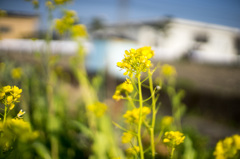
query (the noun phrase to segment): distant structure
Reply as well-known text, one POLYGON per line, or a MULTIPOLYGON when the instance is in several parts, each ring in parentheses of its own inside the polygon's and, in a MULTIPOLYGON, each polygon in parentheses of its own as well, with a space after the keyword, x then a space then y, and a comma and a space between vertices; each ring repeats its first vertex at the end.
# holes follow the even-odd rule
POLYGON ((233 28, 211 24, 180 19, 170 18, 162 18, 164 19, 150 21, 140 22, 135 22, 120 24, 110 25, 101 30, 96 31, 93 35, 93 37, 99 37, 108 39, 112 39, 117 38, 123 40, 130 40, 135 42, 141 46, 146 45, 151 46, 154 48, 156 55, 155 54, 156 59, 167 60, 179 60, 177 59, 193 60, 198 62, 205 63, 228 64, 239 63, 240 59, 240 41, 240 30, 237 28, 233 28))
POLYGON ((20 12, 7 12, 6 16, 0 17, 0 33, 1 39, 18 39, 26 37, 30 35, 31 35, 37 31, 39 22, 39 16, 35 14, 24 13, 20 12))

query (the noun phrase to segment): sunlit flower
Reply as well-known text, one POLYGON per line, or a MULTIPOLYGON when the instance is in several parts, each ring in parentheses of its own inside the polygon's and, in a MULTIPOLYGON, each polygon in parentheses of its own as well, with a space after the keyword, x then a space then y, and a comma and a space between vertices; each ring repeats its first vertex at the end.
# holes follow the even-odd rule
POLYGON ((161 72, 165 77, 169 77, 177 75, 176 74, 176 70, 173 66, 166 64, 165 63, 162 67, 161 72))
POLYGON ((216 155, 216 159, 222 159, 220 158, 225 159, 232 158, 236 155, 238 150, 240 150, 240 136, 238 135, 234 135, 230 137, 226 137, 224 140, 220 140, 216 145, 215 150, 213 154, 215 157, 216 155))
POLYGON ((73 38, 80 37, 87 37, 87 31, 85 30, 87 30, 85 26, 86 25, 78 24, 73 26, 72 25, 71 32, 73 38))
POLYGON ((122 94, 128 95, 129 92, 130 94, 133 90, 133 86, 131 82, 131 80, 127 79, 126 80, 126 81, 121 84, 117 86, 116 90, 112 98, 117 101, 123 98, 123 95, 122 94))
POLYGON ((150 47, 144 46, 146 47, 142 47, 136 50, 135 49, 131 49, 128 51, 126 50, 124 55, 124 59, 120 62, 117 63, 117 66, 126 71, 124 74, 125 75, 129 75, 130 77, 134 74, 138 75, 142 73, 140 72, 146 72, 149 67, 150 69, 151 63, 151 62, 152 61, 148 60, 154 56, 154 51, 150 49, 152 48, 150 47))
POLYGON ((184 134, 178 131, 168 131, 170 132, 165 132, 163 140, 163 144, 164 143, 169 146, 169 147, 174 148, 178 145, 184 142, 185 137, 184 134))
POLYGON ((14 108, 15 104, 13 103, 20 102, 17 100, 21 97, 22 89, 20 89, 16 86, 10 87, 12 86, 5 86, 1 89, 0 90, 0 99, 3 104, 10 106, 10 108, 9 106, 10 110, 14 108))
MULTIPOLYGON (((125 118, 127 123, 132 123, 137 124, 139 121, 140 112, 140 108, 136 108, 132 110, 128 110, 123 116, 123 118, 125 118)), ((151 109, 148 107, 144 107, 146 106, 142 107, 142 117, 143 121, 145 119, 147 115, 151 113, 151 109)))
POLYGON ((122 138, 122 143, 130 143, 133 137, 133 134, 132 134, 128 132, 124 132, 122 138))
POLYGON ((54 3, 57 5, 63 5, 63 4, 71 1, 72 0, 54 0, 54 3))
POLYGON ((94 104, 90 105, 87 107, 89 111, 93 112, 97 117, 99 117, 103 116, 107 109, 107 108, 106 104, 99 102, 95 102, 94 104))
POLYGON ((131 157, 136 156, 139 152, 140 150, 138 146, 136 146, 126 149, 126 151, 127 157, 131 157))

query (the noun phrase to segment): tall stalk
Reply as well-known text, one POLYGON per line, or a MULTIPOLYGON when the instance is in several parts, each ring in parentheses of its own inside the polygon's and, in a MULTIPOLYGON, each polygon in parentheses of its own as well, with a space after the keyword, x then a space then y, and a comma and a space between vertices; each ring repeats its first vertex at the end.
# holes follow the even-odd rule
POLYGON ((144 155, 142 143, 141 137, 141 133, 142 119, 142 109, 143 105, 142 107, 143 102, 142 97, 142 92, 141 88, 140 73, 137 78, 138 79, 138 83, 139 97, 139 108, 140 110, 139 115, 138 130, 137 136, 139 145, 140 154, 140 158, 143 159, 144 159, 144 155))
POLYGON ((152 121, 150 130, 151 144, 152 159, 156 158, 155 157, 155 148, 154 133, 155 124, 156 114, 156 108, 155 97, 153 87, 152 75, 150 69, 148 71, 149 80, 149 84, 152 100, 152 121))

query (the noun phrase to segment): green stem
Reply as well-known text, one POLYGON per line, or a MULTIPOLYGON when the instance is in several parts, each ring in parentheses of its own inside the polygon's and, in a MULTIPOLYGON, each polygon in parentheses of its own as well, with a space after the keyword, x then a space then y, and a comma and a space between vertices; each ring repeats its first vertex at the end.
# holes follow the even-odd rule
POLYGON ((140 158, 143 159, 144 159, 144 155, 142 143, 141 137, 141 133, 142 119, 142 106, 143 108, 142 104, 143 106, 142 99, 142 93, 141 86, 140 75, 138 75, 138 82, 139 98, 139 106, 140 110, 139 115, 138 130, 138 134, 137 136, 139 145, 140 153, 140 158))
POLYGON ((152 159, 156 158, 155 157, 155 150, 154 135, 155 122, 156 118, 156 111, 155 96, 155 91, 153 89, 153 85, 152 76, 150 70, 150 69, 148 70, 149 82, 150 89, 152 100, 152 122, 150 132, 151 139, 151 143, 152 159))
POLYGON ((4 115, 3 124, 4 125, 6 121, 7 111, 7 106, 5 105, 4 115))
POLYGON ((175 148, 172 148, 170 156, 170 159, 173 159, 174 152, 175 148))

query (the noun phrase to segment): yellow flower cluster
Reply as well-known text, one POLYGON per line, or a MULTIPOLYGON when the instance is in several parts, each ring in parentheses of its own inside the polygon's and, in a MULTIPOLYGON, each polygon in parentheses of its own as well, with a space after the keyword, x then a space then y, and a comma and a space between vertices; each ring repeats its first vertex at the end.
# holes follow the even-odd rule
MULTIPOLYGON (((131 123, 138 124, 139 120, 140 112, 140 108, 136 108, 132 110, 128 110, 123 116, 126 120, 127 123, 131 123)), ((142 107, 142 117, 143 121, 145 119, 147 115, 151 113, 151 109, 148 107, 144 107, 146 106, 142 107)))
POLYGON ((176 71, 175 67, 172 66, 167 64, 164 64, 162 67, 161 72, 165 77, 169 77, 174 76, 177 74, 176 71))
POLYGON ((71 30, 71 33, 73 38, 80 37, 86 37, 87 35, 87 31, 85 30, 87 30, 85 26, 86 25, 78 24, 76 25, 74 25, 71 30))
POLYGON ((63 4, 71 1, 72 0, 54 0, 54 3, 57 5, 63 5, 63 4))
POLYGON ((132 134, 128 132, 124 132, 122 138, 122 143, 130 143, 133 137, 133 134, 132 134))
POLYGON ((94 113, 96 117, 100 117, 103 116, 107 109, 107 107, 104 103, 98 102, 93 103, 95 104, 90 105, 87 107, 89 111, 93 112, 94 113))
POLYGON ((230 137, 226 137, 224 140, 220 140, 217 144, 214 152, 213 155, 216 156, 216 159, 226 159, 235 157, 235 156, 240 149, 240 135, 234 135, 230 137))
POLYGON ((164 128, 168 127, 172 124, 173 120, 173 117, 171 116, 164 116, 161 121, 161 127, 164 128))
POLYGON ((152 61, 148 60, 154 56, 154 51, 150 49, 152 48, 150 47, 144 46, 146 47, 142 47, 136 50, 134 49, 130 49, 128 52, 126 49, 124 57, 125 58, 121 61, 123 62, 118 62, 117 65, 119 67, 122 69, 126 70, 127 71, 123 74, 125 75, 129 75, 131 78, 133 74, 139 75, 142 72, 146 72, 149 67, 150 69, 151 63, 151 62, 152 61))
POLYGON ((45 6, 50 10, 56 9, 55 8, 55 7, 52 2, 53 1, 48 0, 47 2, 46 0, 45 6))
POLYGON ((129 92, 130 94, 133 90, 134 89, 132 84, 131 81, 132 80, 126 79, 126 81, 119 85, 118 85, 114 94, 112 97, 114 100, 118 101, 124 97, 121 95, 125 93, 127 96, 129 92))
POLYGON ((58 34, 63 34, 69 31, 70 32, 72 37, 74 38, 79 37, 86 37, 87 35, 87 31, 85 26, 80 24, 75 24, 77 21, 77 16, 76 12, 69 10, 64 12, 64 16, 60 19, 56 19, 55 24, 55 29, 60 33, 58 34))
POLYGON ((20 79, 22 74, 22 70, 19 66, 18 68, 15 68, 11 70, 11 75, 13 79, 20 79))
POLYGON ((163 142, 167 145, 172 148, 176 148, 174 147, 184 142, 185 137, 184 134, 178 131, 168 131, 170 132, 165 132, 163 142))
POLYGON ((10 87, 12 86, 4 86, 0 91, 0 100, 4 105, 9 106, 9 109, 12 110, 14 108, 15 104, 15 103, 20 102, 17 100, 21 97, 22 89, 20 89, 16 86, 10 87))
POLYGON ((24 120, 17 118, 13 119, 7 118, 5 125, 4 123, 0 121, 0 132, 2 132, 0 138, 0 150, 7 151, 11 149, 12 149, 13 146, 16 139, 20 142, 23 143, 29 142, 35 140, 39 135, 40 134, 36 131, 32 131, 31 128, 30 123, 28 122, 22 121, 24 120))
POLYGON ((68 10, 64 12, 64 16, 60 19, 56 19, 55 23, 55 27, 57 31, 61 34, 65 33, 66 32, 71 29, 71 28, 77 20, 77 16, 75 11, 69 10, 68 10))
POLYGON ((132 157, 137 155, 138 154, 140 150, 138 146, 136 146, 126 149, 126 153, 128 158, 132 158, 132 157))

